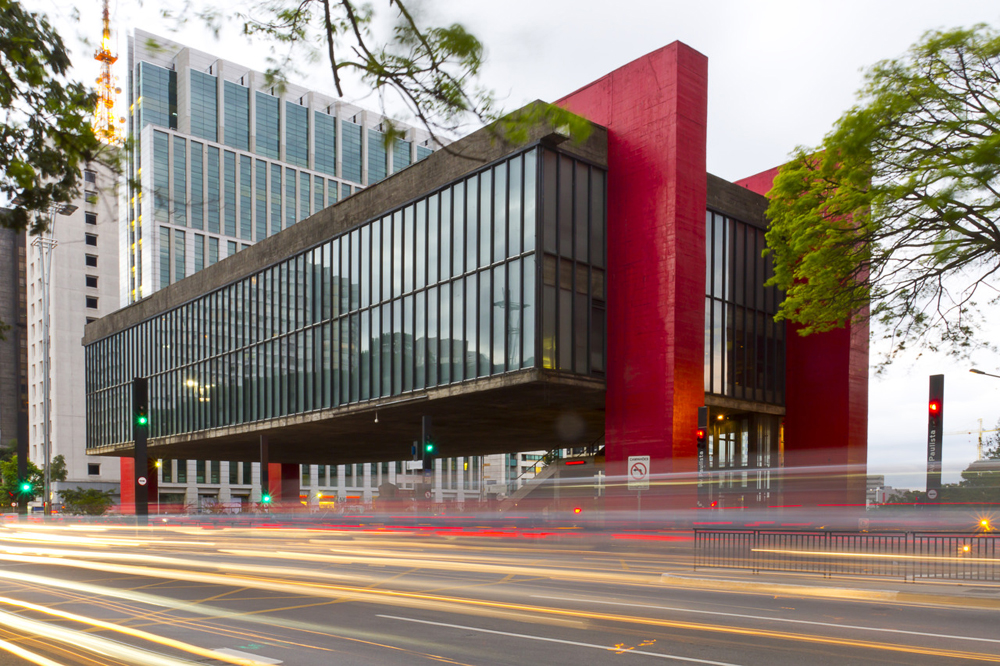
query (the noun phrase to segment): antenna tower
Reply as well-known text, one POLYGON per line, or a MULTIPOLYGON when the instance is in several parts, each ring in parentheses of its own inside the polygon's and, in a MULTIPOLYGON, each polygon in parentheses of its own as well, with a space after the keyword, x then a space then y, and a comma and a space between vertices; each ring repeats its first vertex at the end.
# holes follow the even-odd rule
POLYGON ((116 84, 118 78, 111 73, 111 67, 119 58, 111 52, 111 36, 109 10, 109 0, 103 0, 103 30, 101 48, 95 54, 95 59, 101 62, 101 75, 96 79, 99 94, 96 106, 93 123, 94 131, 98 138, 109 144, 123 144, 123 126, 124 119, 115 119, 116 96, 122 91, 116 84))

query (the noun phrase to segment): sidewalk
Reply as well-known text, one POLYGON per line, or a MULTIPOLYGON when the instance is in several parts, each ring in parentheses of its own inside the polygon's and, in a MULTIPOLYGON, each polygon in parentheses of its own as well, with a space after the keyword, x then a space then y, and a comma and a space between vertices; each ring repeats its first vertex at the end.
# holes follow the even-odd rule
POLYGON ((1000 610, 1000 582, 959 580, 937 581, 927 579, 908 582, 898 579, 872 577, 830 576, 772 571, 757 573, 743 569, 701 568, 671 571, 662 574, 661 583, 668 586, 695 589, 730 591, 786 596, 799 596, 942 605, 960 607, 1000 610))

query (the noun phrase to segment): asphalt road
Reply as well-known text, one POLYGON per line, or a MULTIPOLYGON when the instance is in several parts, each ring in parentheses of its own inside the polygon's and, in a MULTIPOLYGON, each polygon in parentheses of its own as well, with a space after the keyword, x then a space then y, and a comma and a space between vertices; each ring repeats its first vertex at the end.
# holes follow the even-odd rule
POLYGON ((341 664, 496 664, 500 665, 637 663, 757 665, 930 664, 1000 661, 1000 588, 928 585, 878 580, 819 579, 693 571, 688 534, 583 534, 570 530, 531 530, 418 528, 224 529, 160 524, 148 529, 8 523, 0 527, 0 664, 291 664, 297 666, 341 664))

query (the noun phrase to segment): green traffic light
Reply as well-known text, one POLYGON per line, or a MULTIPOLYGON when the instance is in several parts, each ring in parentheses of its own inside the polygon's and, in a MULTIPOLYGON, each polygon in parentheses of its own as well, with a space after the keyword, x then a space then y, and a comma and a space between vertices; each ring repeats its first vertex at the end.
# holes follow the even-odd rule
POLYGON ((425 451, 429 453, 433 453, 435 449, 435 445, 429 442, 425 444, 425 451))
POLYGON ((32 484, 26 481, 21 483, 20 488, 22 493, 27 493, 31 491, 32 489, 32 484))
POLYGON ((136 421, 137 425, 144 426, 148 424, 148 417, 144 415, 139 415, 136 417, 136 421))
POLYGON ((262 503, 269 504, 269 502, 270 504, 272 499, 270 494, 264 494, 261 499, 262 503))

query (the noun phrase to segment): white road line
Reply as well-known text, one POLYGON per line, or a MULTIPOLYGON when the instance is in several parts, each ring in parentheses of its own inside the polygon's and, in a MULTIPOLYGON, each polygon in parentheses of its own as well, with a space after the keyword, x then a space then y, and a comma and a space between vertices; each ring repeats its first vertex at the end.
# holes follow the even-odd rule
POLYGON ((936 634, 924 632, 885 628, 871 627, 774 617, 743 614, 644 604, 616 602, 599 600, 539 595, 531 595, 532 598, 591 603, 639 608, 643 608, 699 614, 798 624, 816 626, 877 632, 902 634, 956 640, 995 643, 1000 643, 1000 639, 936 634))
POLYGON ((739 666, 728 662, 722 662, 685 657, 632 649, 613 647, 554 638, 493 630, 476 627, 387 615, 377 615, 377 617, 415 623, 438 626, 525 639, 563 644, 596 649, 624 654, 630 654, 641 655, 714 666, 739 666))

